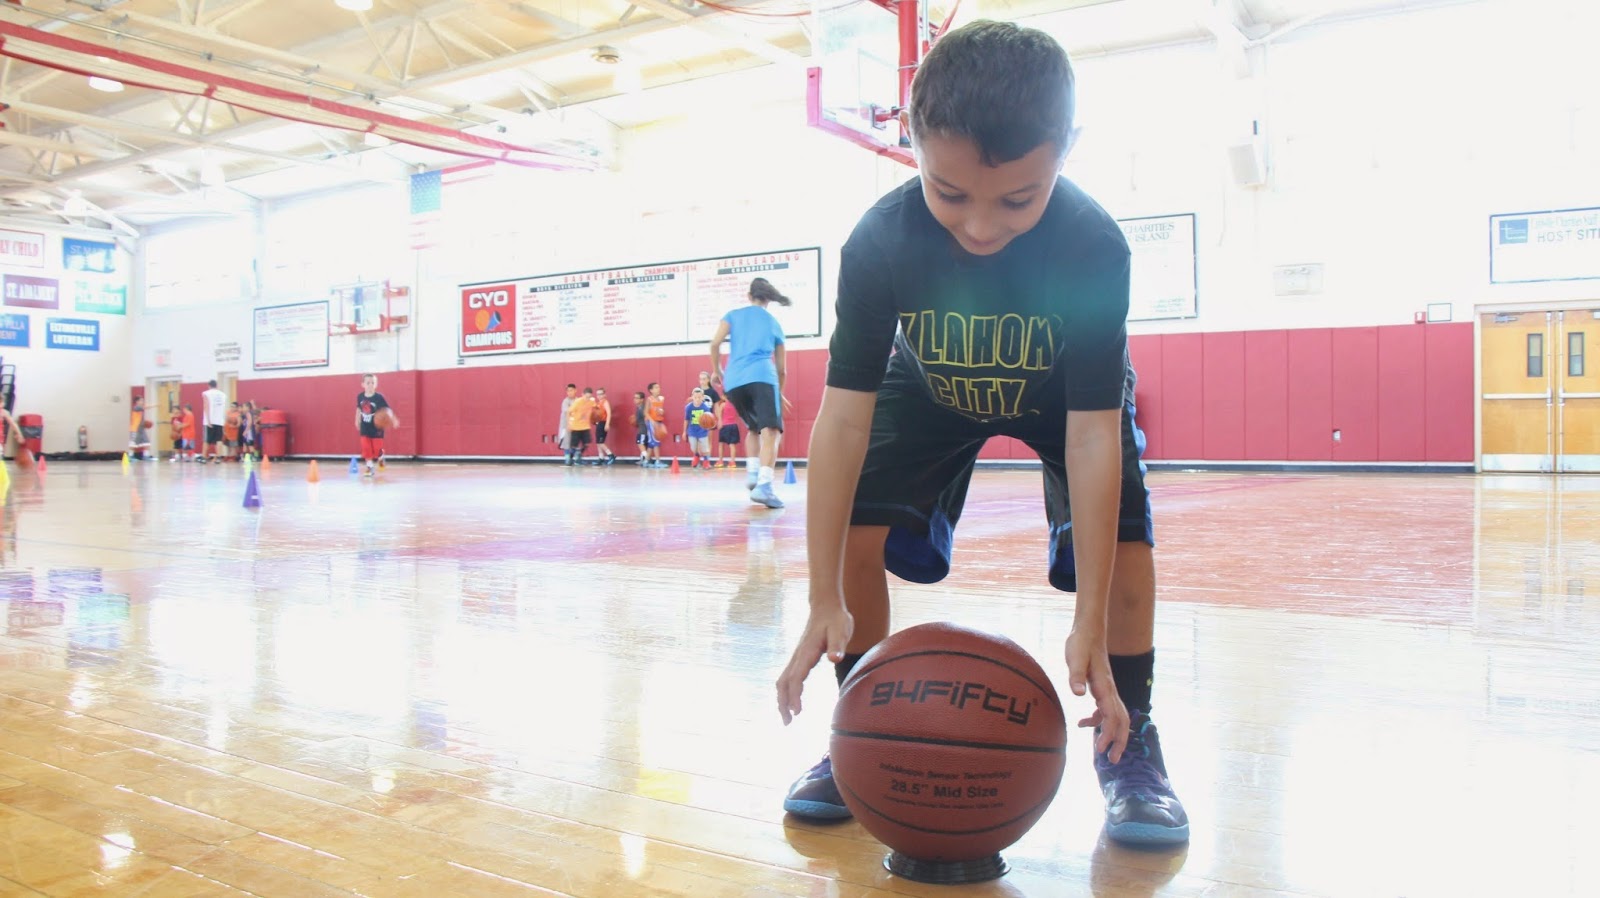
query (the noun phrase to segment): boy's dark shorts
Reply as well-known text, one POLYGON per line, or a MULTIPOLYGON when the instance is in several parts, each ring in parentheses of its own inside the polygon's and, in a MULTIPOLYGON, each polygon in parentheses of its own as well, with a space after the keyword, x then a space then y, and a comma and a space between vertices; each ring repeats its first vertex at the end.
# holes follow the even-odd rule
POLYGON ((582 430, 574 430, 569 432, 569 446, 574 449, 585 447, 591 443, 591 431, 587 429, 582 430))
MULTIPOLYGON (((1039 454, 1043 465, 1044 496, 1049 533, 1049 583, 1060 591, 1077 591, 1065 466, 1065 424, 1058 417, 1047 430, 1017 421, 982 424, 942 408, 924 394, 887 383, 878 392, 869 445, 852 510, 851 525, 889 525, 885 568, 910 583, 939 583, 949 573, 955 529, 962 512, 975 461, 984 443, 992 436, 1015 436, 1039 454)), ((1135 419, 1136 410, 1131 385, 1124 392, 1122 424, 1123 467, 1117 541, 1141 541, 1154 546, 1152 515, 1142 455, 1147 442, 1135 419)))
POLYGON ((771 428, 783 433, 783 421, 779 394, 775 385, 763 382, 753 382, 730 388, 725 395, 752 433, 771 428))
POLYGON ((224 429, 222 425, 205 425, 205 441, 208 445, 224 442, 224 429))
POLYGON ((737 444, 741 441, 741 437, 738 425, 734 424, 726 424, 721 426, 718 432, 719 443, 724 444, 737 444))
POLYGON ((600 421, 595 423, 592 430, 595 445, 603 445, 607 442, 608 428, 608 422, 604 421, 600 421))

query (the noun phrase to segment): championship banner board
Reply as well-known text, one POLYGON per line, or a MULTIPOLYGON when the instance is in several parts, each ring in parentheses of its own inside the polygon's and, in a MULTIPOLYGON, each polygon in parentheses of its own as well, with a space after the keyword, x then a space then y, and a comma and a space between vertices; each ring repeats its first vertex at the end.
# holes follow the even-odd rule
POLYGON ((723 314, 745 304, 749 283, 761 276, 794 301, 792 307, 768 306, 790 338, 821 335, 821 250, 814 247, 618 268, 601 269, 465 284, 460 287, 461 321, 458 351, 461 356, 708 342, 723 314))

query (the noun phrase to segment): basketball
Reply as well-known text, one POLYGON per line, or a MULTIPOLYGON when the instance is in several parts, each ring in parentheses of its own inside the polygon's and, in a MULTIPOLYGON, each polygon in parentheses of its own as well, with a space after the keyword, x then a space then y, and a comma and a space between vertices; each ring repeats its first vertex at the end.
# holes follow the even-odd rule
POLYGON ((1067 725, 1060 699, 1043 669, 1023 648, 1006 638, 943 622, 920 625, 894 634, 865 653, 841 689, 833 718, 830 748, 835 782, 847 806, 866 830, 894 851, 921 862, 958 862, 985 859, 1014 843, 1038 821, 1054 798, 1063 776, 1067 725))
POLYGON ((396 426, 396 419, 391 410, 387 408, 383 408, 374 413, 373 420, 373 425, 380 430, 385 430, 390 429, 396 426))
POLYGON ((716 418, 713 413, 702 411, 697 415, 697 422, 700 427, 708 429, 714 429, 716 425, 716 418))

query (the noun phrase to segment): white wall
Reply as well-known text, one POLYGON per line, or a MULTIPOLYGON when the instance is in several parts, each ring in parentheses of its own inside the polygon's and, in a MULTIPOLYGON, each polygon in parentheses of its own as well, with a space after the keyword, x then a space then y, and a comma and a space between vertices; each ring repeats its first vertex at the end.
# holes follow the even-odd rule
MULTIPOLYGON (((53 310, 8 306, 0 307, 0 311, 29 318, 30 347, 0 347, 5 364, 15 364, 17 380, 15 414, 39 414, 45 417, 44 452, 76 451, 78 427, 87 426, 92 450, 114 451, 127 445, 128 401, 128 372, 131 354, 132 328, 129 316, 76 311, 72 282, 81 275, 63 270, 62 237, 115 243, 112 232, 95 229, 60 227, 0 218, 0 228, 44 234, 44 265, 40 268, 0 264, 0 272, 59 280, 59 308, 53 310), (100 323, 99 351, 52 349, 46 348, 46 320, 50 318, 89 319, 100 323)), ((115 255, 116 274, 97 277, 108 282, 119 278, 126 282, 133 267, 133 256, 120 248, 115 255)))
MULTIPOLYGON (((1488 280, 1489 214, 1600 204, 1600 101, 1583 67, 1592 56, 1584 43, 1600 32, 1600 5, 1494 1, 1310 25, 1253 52, 1255 76, 1243 83, 1224 73, 1209 42, 1077 60, 1083 138, 1066 169, 1117 217, 1194 212, 1199 222, 1199 318, 1133 324, 1134 333, 1399 324, 1431 302, 1453 302, 1456 320, 1467 320, 1475 303, 1600 298, 1600 281, 1490 287, 1488 280), (1239 187, 1229 173, 1224 150, 1254 118, 1260 120, 1271 177, 1266 187, 1239 187), (1326 280, 1318 296, 1278 297, 1272 288, 1274 266, 1321 262, 1326 280)), ((267 209, 258 233, 263 302, 322 296, 330 282, 375 274, 414 279, 416 325, 385 349, 400 367, 455 367, 460 283, 814 244, 824 248, 824 325, 830 329, 838 247, 862 211, 911 171, 805 127, 799 84, 791 95, 707 104, 678 118, 622 132, 617 173, 579 174, 503 170, 494 181, 446 189, 447 242, 421 254, 405 251, 406 189, 400 185, 267 209)), ((225 338, 246 347, 240 370, 250 375, 249 299, 230 306, 150 312, 140 321, 133 380, 152 376, 151 351, 170 347, 185 380, 203 380, 215 367, 209 348, 225 338)), ((278 374, 351 373, 367 365, 349 340, 336 340, 331 366, 278 374)), ((699 354, 698 346, 567 353, 562 358, 699 354)), ((469 359, 468 365, 513 365, 552 361, 550 353, 469 359)))
POLYGON ((1488 276, 1489 215, 1600 204, 1600 104, 1589 65, 1594 37, 1600 33, 1600 5, 1528 1, 1471 4, 1307 26, 1254 52, 1256 77, 1242 84, 1223 73, 1209 44, 1157 49, 1078 62, 1085 135, 1067 170, 1118 217, 1195 211, 1199 224, 1200 318, 1133 325, 1135 333, 1408 323, 1429 302, 1454 302, 1456 320, 1466 320, 1474 303, 1600 298, 1600 281, 1490 286, 1488 276), (1271 179, 1267 187, 1243 189, 1232 184, 1223 149, 1255 113, 1261 116, 1271 179), (1270 279, 1275 265, 1323 263, 1325 290, 1318 296, 1276 297, 1270 279))

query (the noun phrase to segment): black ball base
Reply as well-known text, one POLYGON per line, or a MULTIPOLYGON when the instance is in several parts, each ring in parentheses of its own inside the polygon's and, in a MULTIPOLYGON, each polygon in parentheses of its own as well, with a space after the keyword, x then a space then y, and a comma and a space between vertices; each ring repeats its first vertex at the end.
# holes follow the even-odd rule
POLYGON ((955 885, 978 883, 993 880, 1004 876, 1010 869, 999 853, 984 858, 967 861, 929 861, 913 859, 895 850, 885 857, 884 866, 890 873, 908 880, 930 884, 955 885))

